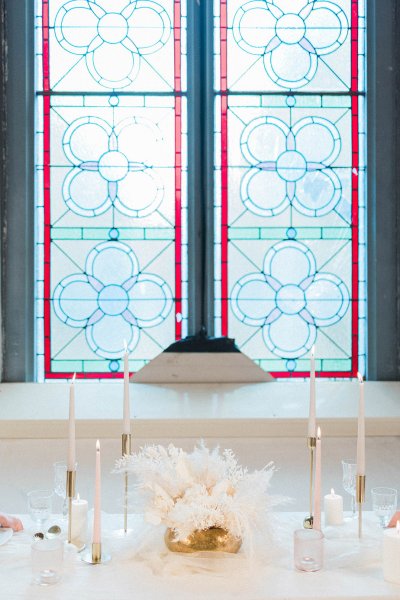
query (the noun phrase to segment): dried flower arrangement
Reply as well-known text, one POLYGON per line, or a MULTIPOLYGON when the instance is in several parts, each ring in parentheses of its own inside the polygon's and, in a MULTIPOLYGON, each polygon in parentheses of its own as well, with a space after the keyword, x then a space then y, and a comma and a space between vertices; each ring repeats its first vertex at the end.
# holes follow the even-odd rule
POLYGON ((279 502, 278 498, 270 496, 267 492, 275 467, 272 462, 260 470, 249 473, 246 468, 240 466, 232 450, 226 449, 221 452, 219 448, 209 450, 203 443, 199 443, 190 454, 171 444, 167 447, 152 445, 142 448, 138 453, 129 455, 116 461, 116 472, 128 472, 136 475, 137 479, 136 489, 140 491, 144 503, 143 510, 146 521, 155 524, 163 524, 174 532, 176 541, 185 540, 194 532, 214 528, 222 528, 237 538, 244 539, 253 531, 266 525, 271 507, 279 502))

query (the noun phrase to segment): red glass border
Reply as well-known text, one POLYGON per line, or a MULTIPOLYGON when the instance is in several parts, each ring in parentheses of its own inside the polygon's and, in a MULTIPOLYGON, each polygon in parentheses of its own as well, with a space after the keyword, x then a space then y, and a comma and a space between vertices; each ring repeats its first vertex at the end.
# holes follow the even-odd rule
POLYGON ((228 336, 228 103, 227 80, 227 0, 221 0, 220 7, 220 82, 221 104, 221 332, 222 336, 228 336))
POLYGON ((45 377, 48 377, 51 370, 51 269, 50 265, 51 257, 51 231, 50 192, 50 99, 49 91, 50 87, 49 42, 49 0, 43 0, 42 5, 42 57, 43 79, 43 165, 44 207, 44 355, 45 377))
MULTIPOLYGON (((359 314, 358 299, 358 279, 359 275, 358 260, 359 228, 358 203, 359 136, 358 109, 358 46, 359 42, 358 21, 359 13, 358 0, 351 0, 351 42, 350 46, 351 74, 351 107, 352 115, 351 119, 352 153, 352 259, 352 314, 351 371, 340 371, 318 372, 318 377, 353 377, 357 375, 358 365, 358 318, 359 314)), ((227 76, 227 0, 220 0, 220 43, 221 47, 220 64, 221 73, 220 78, 221 110, 221 252, 221 334, 227 337, 229 328, 228 317, 228 196, 228 123, 227 119, 228 101, 227 76)), ((274 377, 285 378, 291 377, 302 378, 310 376, 308 371, 291 372, 283 371, 270 372, 274 377)))
POLYGON ((181 25, 180 21, 181 9, 181 4, 180 0, 174 0, 174 57, 175 105, 175 334, 176 340, 181 339, 182 335, 182 194, 182 107, 181 86, 181 25))
MULTIPOLYGON (((43 58, 42 62, 43 94, 43 125, 44 129, 43 140, 44 190, 44 361, 45 379, 64 379, 72 377, 73 372, 55 372, 51 370, 51 222, 50 159, 50 108, 51 104, 50 87, 50 55, 49 32, 49 0, 42 0, 42 48, 43 58)), ((175 103, 175 256, 175 340, 181 339, 182 334, 182 203, 181 199, 182 179, 182 109, 181 86, 181 0, 174 0, 174 69, 175 103)), ((123 372, 77 372, 78 377, 88 379, 114 379, 123 377, 123 372)))
POLYGON ((352 115, 352 223, 352 369, 350 375, 354 377, 357 375, 358 365, 358 327, 359 305, 358 301, 359 293, 359 277, 358 256, 359 234, 359 214, 358 209, 359 199, 358 195, 359 159, 359 130, 358 105, 359 99, 357 94, 358 90, 358 38, 359 34, 358 27, 358 0, 352 0, 351 11, 351 69, 352 115))

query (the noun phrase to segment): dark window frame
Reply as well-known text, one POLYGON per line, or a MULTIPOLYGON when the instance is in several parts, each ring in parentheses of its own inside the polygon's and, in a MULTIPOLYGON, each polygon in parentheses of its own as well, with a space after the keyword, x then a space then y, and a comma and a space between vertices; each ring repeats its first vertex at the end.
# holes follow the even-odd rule
MULTIPOLYGON (((2 163, 0 174, 1 212, 1 258, 2 380, 10 382, 34 381, 34 202, 34 4, 32 0, 0 0, 0 44, 1 119, 0 140, 2 163)), ((372 0, 367 0, 367 143, 368 285, 368 380, 400 380, 400 252, 399 232, 400 216, 400 148, 398 107, 400 103, 400 70, 396 68, 400 58, 400 41, 397 34, 400 24, 400 6, 396 0, 372 0)), ((210 51, 213 38, 212 2, 190 0, 188 4, 188 79, 189 88, 188 143, 192 167, 188 175, 189 197, 189 270, 192 274, 189 284, 189 335, 195 334, 203 325, 213 335, 213 103, 212 56, 210 51), (201 45, 206 49, 202 54, 198 50, 201 45)))

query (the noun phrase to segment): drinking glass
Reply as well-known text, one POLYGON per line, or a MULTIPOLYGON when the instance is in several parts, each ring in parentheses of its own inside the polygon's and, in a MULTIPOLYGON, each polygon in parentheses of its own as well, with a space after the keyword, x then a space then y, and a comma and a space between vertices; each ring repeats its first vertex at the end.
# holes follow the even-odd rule
POLYGON ((31 547, 32 572, 33 582, 43 586, 50 585, 57 583, 61 577, 64 545, 62 540, 56 538, 48 539, 35 539, 31 547))
POLYGON ((53 494, 52 490, 33 490, 27 494, 28 500, 28 507, 31 518, 36 523, 39 528, 43 528, 43 526, 50 516, 52 511, 52 498, 53 494))
POLYGON ((320 570, 323 565, 323 536, 322 532, 316 529, 299 529, 294 532, 294 564, 296 569, 310 572, 320 570))
POLYGON ((397 490, 392 488, 384 487, 376 487, 371 490, 372 500, 372 506, 382 528, 387 526, 397 507, 397 490))
POLYGON ((356 490, 356 485, 357 465, 354 460, 342 459, 343 481, 343 487, 345 491, 351 495, 352 518, 356 518, 356 504, 355 500, 356 490))

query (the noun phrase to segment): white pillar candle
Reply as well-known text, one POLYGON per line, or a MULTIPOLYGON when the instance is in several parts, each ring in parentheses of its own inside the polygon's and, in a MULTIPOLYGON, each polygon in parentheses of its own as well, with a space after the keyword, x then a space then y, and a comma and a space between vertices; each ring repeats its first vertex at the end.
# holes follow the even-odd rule
POLYGON ((95 486, 94 509, 93 532, 93 544, 97 543, 101 543, 101 470, 100 447, 100 443, 97 439, 96 446, 96 453, 95 476, 95 486))
POLYGON ((341 495, 335 494, 334 489, 331 489, 331 493, 324 496, 324 503, 325 525, 339 525, 343 523, 343 498, 341 495))
POLYGON ((129 357, 128 350, 126 342, 124 342, 125 346, 124 359, 124 382, 123 405, 123 434, 130 434, 131 427, 130 422, 130 410, 129 387, 129 357))
POLYGON ((397 521, 397 527, 384 530, 383 545, 383 575, 385 580, 392 583, 400 584, 400 521, 397 521))
POLYGON ((364 391, 364 384, 362 376, 358 372, 359 388, 359 398, 358 421, 357 449, 357 475, 365 475, 365 414, 364 391))
POLYGON ((68 471, 75 471, 76 467, 75 437, 75 389, 74 385, 76 374, 76 372, 73 376, 69 391, 69 413, 68 436, 68 456, 67 467, 68 471))
POLYGON ((71 535, 72 543, 75 543, 79 547, 86 543, 88 522, 88 504, 87 500, 80 498, 79 494, 77 494, 77 499, 72 500, 72 504, 71 508, 72 510, 71 535))
POLYGON ((308 437, 316 437, 316 409, 315 386, 315 350, 313 345, 311 350, 310 367, 310 399, 309 408, 308 431, 308 437))
POLYGON ((314 489, 314 501, 313 528, 317 530, 321 530, 321 472, 322 468, 321 455, 321 431, 319 426, 317 431, 316 448, 315 476, 314 489))

